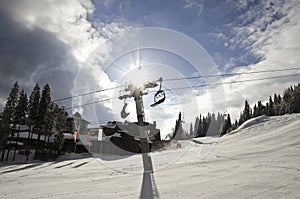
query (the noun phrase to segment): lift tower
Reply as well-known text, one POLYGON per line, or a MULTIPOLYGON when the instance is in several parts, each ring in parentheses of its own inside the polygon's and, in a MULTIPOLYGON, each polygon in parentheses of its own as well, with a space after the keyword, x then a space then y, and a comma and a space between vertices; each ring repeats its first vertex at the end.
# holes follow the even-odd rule
POLYGON ((144 172, 152 172, 153 168, 150 154, 148 153, 150 152, 149 147, 149 133, 151 133, 147 131, 145 127, 145 118, 143 102, 143 96, 149 94, 143 91, 150 88, 154 88, 158 86, 158 81, 160 84, 160 88, 154 96, 154 104, 151 105, 152 107, 157 105, 161 103, 165 100, 165 95, 163 91, 161 90, 162 78, 158 79, 160 80, 149 82, 147 83, 142 86, 138 87, 132 84, 128 84, 127 88, 125 88, 125 91, 130 93, 120 96, 119 99, 121 100, 133 97, 135 101, 136 107, 136 112, 138 123, 137 121, 138 129, 138 137, 135 139, 139 139, 141 144, 141 148, 142 156, 143 160, 144 172))

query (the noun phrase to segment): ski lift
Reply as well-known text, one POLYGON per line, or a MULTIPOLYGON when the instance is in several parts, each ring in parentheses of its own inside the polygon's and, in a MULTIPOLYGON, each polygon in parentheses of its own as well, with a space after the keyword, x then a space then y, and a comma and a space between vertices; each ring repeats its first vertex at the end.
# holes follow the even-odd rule
POLYGON ((161 89, 162 87, 162 78, 159 79, 160 85, 159 89, 154 96, 154 103, 149 106, 154 107, 164 102, 166 97, 166 96, 165 92, 161 89))
POLYGON ((130 113, 128 112, 126 112, 126 108, 128 104, 126 102, 124 98, 124 104, 123 108, 121 112, 121 116, 123 119, 127 117, 130 113))

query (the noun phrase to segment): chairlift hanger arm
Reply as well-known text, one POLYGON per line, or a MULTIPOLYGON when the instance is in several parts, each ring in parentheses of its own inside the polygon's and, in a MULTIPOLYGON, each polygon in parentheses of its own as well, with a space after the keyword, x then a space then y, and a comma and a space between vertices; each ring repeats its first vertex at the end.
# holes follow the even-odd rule
MULTIPOLYGON (((120 100, 124 100, 128 98, 134 97, 136 92, 140 92, 141 97, 143 95, 149 94, 143 92, 144 90, 150 88, 154 88, 158 86, 159 84, 159 88, 157 92, 155 93, 154 98, 154 103, 149 106, 154 107, 164 102, 166 97, 166 95, 164 91, 162 89, 162 83, 163 79, 161 76, 159 79, 151 82, 146 82, 148 83, 144 84, 143 88, 137 88, 133 86, 135 85, 129 84, 125 90, 125 91, 129 91, 131 92, 130 94, 126 94, 119 97, 120 100)), ((127 115, 125 110, 126 106, 124 105, 122 112, 124 114, 122 114, 123 116, 127 115)))
POLYGON ((154 103, 149 106, 154 107, 164 102, 166 97, 166 95, 164 91, 162 89, 162 79, 163 81, 162 77, 158 80, 160 84, 160 85, 159 89, 154 96, 154 103))

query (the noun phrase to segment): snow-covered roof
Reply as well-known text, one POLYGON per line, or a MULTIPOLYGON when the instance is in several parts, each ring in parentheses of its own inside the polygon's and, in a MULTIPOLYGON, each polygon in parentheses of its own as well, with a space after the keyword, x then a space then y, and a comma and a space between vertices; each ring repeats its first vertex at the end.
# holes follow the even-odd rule
MULTIPOLYGON (((30 129, 28 125, 22 125, 16 124, 14 128, 13 129, 17 131, 29 131, 30 129)), ((13 127, 12 123, 11 126, 12 127, 13 127)))
POLYGON ((64 137, 64 139, 74 139, 74 135, 69 133, 63 133, 64 137))
POLYGON ((24 144, 22 142, 12 141, 8 144, 16 144, 20 146, 23 146, 24 144))
MULTIPOLYGON (((18 135, 16 134, 15 133, 14 137, 24 138, 28 138, 29 132, 27 131, 23 132, 19 132, 18 135)), ((38 134, 30 134, 30 138, 33 139, 38 139, 38 134)), ((41 135, 40 138, 42 140, 44 140, 45 136, 44 138, 44 135, 41 135)))

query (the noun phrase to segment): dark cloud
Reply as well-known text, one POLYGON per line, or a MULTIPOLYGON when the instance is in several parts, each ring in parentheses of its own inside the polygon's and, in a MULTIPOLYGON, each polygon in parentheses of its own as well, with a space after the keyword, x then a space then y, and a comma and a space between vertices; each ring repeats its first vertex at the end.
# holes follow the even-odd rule
POLYGON ((0 12, 0 25, 1 29, 0 34, 0 66, 1 70, 0 75, 0 98, 6 99, 12 86, 15 81, 19 81, 20 87, 22 87, 30 94, 31 90, 36 82, 39 82, 41 87, 48 82, 52 89, 53 98, 57 98, 67 96, 72 87, 74 78, 78 67, 75 59, 69 52, 70 50, 68 46, 61 41, 53 34, 38 28, 29 28, 13 20, 12 16, 7 12, 0 12))

